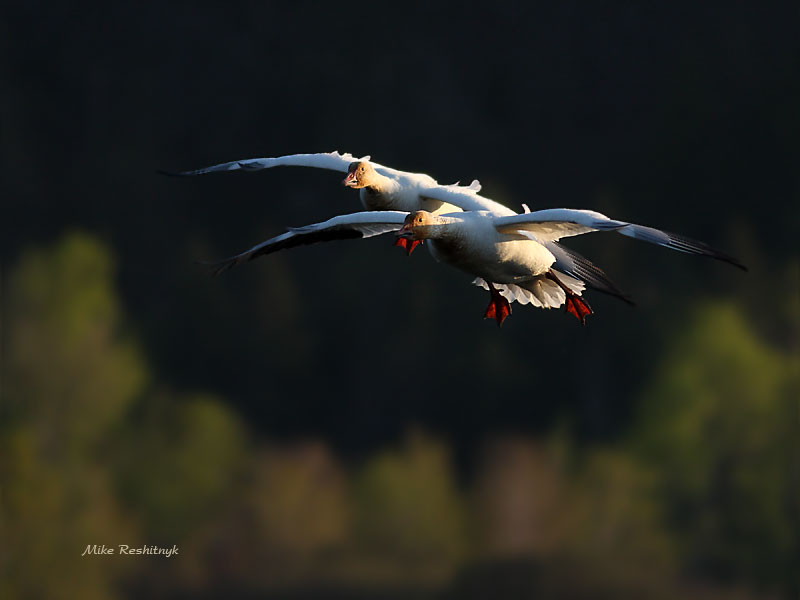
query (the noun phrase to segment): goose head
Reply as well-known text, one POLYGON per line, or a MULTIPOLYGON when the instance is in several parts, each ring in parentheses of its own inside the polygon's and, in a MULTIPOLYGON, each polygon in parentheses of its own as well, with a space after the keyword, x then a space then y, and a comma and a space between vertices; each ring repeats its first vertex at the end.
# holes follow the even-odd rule
POLYGON ((371 164, 367 161, 362 160, 350 163, 347 174, 342 182, 345 186, 357 189, 371 186, 378 183, 379 176, 371 164))
POLYGON ((424 210, 419 210, 406 216, 403 226, 397 233, 397 236, 415 240, 420 240, 429 239, 437 236, 438 225, 441 224, 441 220, 436 215, 424 210))

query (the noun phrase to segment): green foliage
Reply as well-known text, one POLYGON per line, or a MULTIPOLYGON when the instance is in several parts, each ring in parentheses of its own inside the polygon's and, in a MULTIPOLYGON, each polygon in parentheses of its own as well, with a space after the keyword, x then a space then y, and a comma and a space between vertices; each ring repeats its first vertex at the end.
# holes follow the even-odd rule
POLYGON ((525 437, 502 437, 484 453, 470 504, 456 484, 447 445, 414 431, 399 448, 377 453, 351 476, 322 442, 254 447, 247 429, 222 400, 208 394, 152 393, 145 358, 124 331, 122 310, 113 285, 114 267, 108 248, 91 237, 72 233, 48 248, 26 252, 10 276, 0 449, 0 597, 114 599, 124 576, 135 578, 146 589, 165 593, 213 585, 273 589, 316 582, 441 585, 461 566, 470 571, 471 559, 488 566, 487 583, 493 587, 498 570, 526 580, 533 592, 669 597, 682 588, 674 566, 699 567, 699 571, 792 590, 792 561, 797 555, 797 412, 800 378, 797 361, 759 338, 735 306, 700 306, 670 344, 641 399, 642 411, 628 446, 580 449, 567 439, 553 447, 525 437), (79 556, 87 544, 179 544, 182 558, 157 569, 149 562, 79 556))
POLYGON ((447 449, 444 445, 419 433, 411 433, 402 449, 383 452, 369 461, 358 476, 355 491, 355 511, 358 545, 370 553, 387 556, 410 568, 416 567, 440 572, 449 568, 463 555, 465 542, 464 505, 455 483, 447 449))
POLYGON ((10 319, 7 361, 9 371, 8 394, 12 415, 35 424, 40 440, 60 454, 85 451, 103 438, 141 391, 147 379, 146 370, 139 349, 120 332, 120 304, 113 287, 113 262, 106 247, 91 237, 75 233, 65 237, 50 249, 27 251, 10 277, 9 312, 10 319))
POLYGON ((791 564, 796 542, 798 498, 796 484, 792 484, 792 465, 797 456, 797 400, 800 396, 800 383, 790 358, 756 337, 741 312, 733 306, 716 304, 695 309, 683 332, 675 338, 642 398, 642 425, 636 436, 636 446, 660 478, 660 491, 674 527, 681 533, 689 562, 721 575, 743 577, 763 582, 791 584, 791 564))
POLYGON ((105 246, 83 234, 71 234, 47 249, 27 252, 9 278, 9 327, 6 357, 8 374, 3 400, 7 414, 0 432, 0 509, 0 528, 3 540, 0 556, 0 596, 10 598, 114 598, 114 581, 129 568, 125 563, 103 564, 98 557, 80 557, 87 544, 137 543, 137 532, 116 502, 102 448, 109 444, 122 415, 140 393, 148 375, 136 346, 120 335, 120 305, 113 288, 113 263, 105 246))
POLYGON ((487 446, 477 481, 475 518, 482 524, 478 554, 490 568, 506 568, 518 562, 535 575, 532 590, 566 590, 579 595, 598 595, 600 590, 628 595, 658 590, 675 577, 673 548, 670 538, 661 523, 661 506, 654 492, 654 477, 628 455, 618 450, 590 448, 574 456, 575 464, 565 458, 578 450, 564 447, 564 440, 556 438, 548 445, 530 439, 505 437, 487 446), (580 573, 580 579, 572 580, 570 573, 580 573))
MULTIPOLYGON (((226 572, 216 574, 224 579, 221 584, 246 585, 255 589, 270 589, 329 579, 339 566, 349 537, 348 482, 345 471, 336 458, 322 443, 312 441, 280 445, 268 445, 256 451, 247 464, 247 481, 228 510, 217 523, 209 544, 216 554, 239 556, 226 572)), ((218 570, 217 564, 207 564, 207 572, 218 570)))
POLYGON ((274 559, 283 556, 296 556, 301 560, 320 551, 343 543, 348 532, 347 491, 345 474, 332 455, 322 444, 310 443, 284 448, 266 448, 259 453, 252 466, 253 479, 248 489, 246 504, 252 512, 261 547, 274 559))
POLYGON ((573 559, 580 561, 587 575, 592 574, 597 581, 626 588, 636 585, 656 589, 675 577, 675 550, 670 536, 662 524, 663 505, 656 493, 655 476, 629 454, 618 450, 594 449, 589 452, 584 465, 569 484, 568 492, 559 510, 568 521, 562 551, 573 559))
POLYGON ((166 394, 158 394, 147 401, 144 418, 130 423, 120 450, 118 479, 124 502, 140 516, 150 539, 168 544, 179 543, 219 511, 224 500, 240 487, 244 456, 245 433, 238 419, 215 398, 207 395, 196 395, 178 399, 166 394))

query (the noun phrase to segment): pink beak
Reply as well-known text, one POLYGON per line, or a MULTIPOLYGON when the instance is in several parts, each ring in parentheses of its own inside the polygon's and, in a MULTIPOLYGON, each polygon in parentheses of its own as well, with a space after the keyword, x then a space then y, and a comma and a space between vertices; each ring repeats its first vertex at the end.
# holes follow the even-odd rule
POLYGON ((342 184, 346 186, 350 186, 357 182, 355 171, 353 171, 348 173, 344 179, 343 178, 342 184))
POLYGON ((413 236, 412 227, 410 224, 404 224, 402 228, 396 232, 396 236, 399 237, 410 238, 413 236))

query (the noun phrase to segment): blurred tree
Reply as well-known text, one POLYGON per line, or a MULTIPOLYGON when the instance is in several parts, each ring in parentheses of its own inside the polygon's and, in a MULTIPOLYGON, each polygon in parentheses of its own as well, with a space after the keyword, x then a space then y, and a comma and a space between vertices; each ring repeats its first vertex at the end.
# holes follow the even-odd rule
POLYGON ((144 399, 127 425, 117 447, 115 477, 121 502, 137 516, 148 543, 179 547, 181 559, 151 565, 137 563, 136 589, 142 593, 170 594, 179 589, 199 590, 216 578, 218 572, 224 570, 224 564, 212 564, 208 557, 213 554, 213 540, 227 524, 224 518, 243 491, 248 465, 245 451, 249 436, 237 416, 215 397, 203 394, 179 395, 162 391, 144 399))
POLYGON ((675 337, 642 397, 641 427, 634 433, 637 448, 646 462, 657 474, 660 494, 668 510, 672 526, 680 534, 689 568, 727 579, 740 579, 797 592, 799 490, 797 476, 798 402, 800 386, 796 361, 758 338, 736 306, 718 303, 697 307, 687 321, 685 330, 675 337))
MULTIPOLYGON (((509 437, 496 440, 486 448, 476 483, 476 520, 482 524, 480 551, 482 566, 476 571, 495 580, 501 572, 511 588, 529 589, 532 596, 543 594, 555 597, 639 597, 643 594, 653 597, 671 597, 666 587, 675 580, 673 549, 670 537, 660 524, 660 506, 654 494, 653 478, 625 453, 607 449, 589 448, 581 452, 569 447, 570 442, 559 433, 548 441, 509 437)), ((467 578, 478 586, 475 575, 467 578)))
POLYGON ((263 531, 263 538, 274 554, 307 554, 317 549, 341 543, 347 532, 346 509, 346 480, 342 468, 324 445, 317 442, 307 442, 283 448, 267 447, 256 458, 253 470, 254 479, 248 502, 255 512, 259 529, 263 531))
POLYGON ((120 332, 120 303, 113 289, 113 262, 106 246, 83 234, 69 234, 47 249, 26 251, 11 274, 6 307, 9 316, 4 362, 3 421, 0 427, 0 523, 0 596, 7 598, 113 598, 113 583, 131 563, 81 555, 87 544, 137 543, 137 530, 117 504, 107 469, 108 457, 104 450, 112 443, 120 418, 143 388, 148 376, 139 349, 120 332))
POLYGON ((124 501, 142 517, 144 527, 152 543, 174 544, 182 541, 217 512, 231 493, 240 491, 245 468, 244 449, 246 437, 243 427, 236 417, 214 397, 199 394, 177 399, 167 394, 158 394, 147 400, 144 418, 132 421, 120 452, 119 483, 124 501))
POLYGON ((586 576, 599 585, 618 590, 663 591, 676 580, 674 565, 675 547, 670 535, 662 524, 662 507, 657 495, 653 475, 627 452, 595 448, 589 452, 584 463, 569 483, 569 490, 560 509, 567 523, 561 552, 580 563, 586 576))
POLYGON ((348 482, 344 469, 325 445, 319 442, 310 441, 281 446, 269 445, 261 448, 250 462, 248 483, 228 519, 226 530, 217 535, 214 544, 219 554, 224 554, 226 548, 241 554, 238 564, 231 565, 231 581, 262 589, 322 581, 331 577, 349 537, 348 482))
POLYGON ((6 391, 8 395, 6 406, 11 418, 18 417, 35 425, 42 450, 60 456, 84 453, 96 448, 143 388, 148 376, 140 350, 121 332, 120 305, 113 283, 114 265, 107 247, 88 235, 74 233, 64 237, 50 249, 26 251, 10 278, 8 306, 9 322, 8 352, 5 360, 9 374, 6 391))
POLYGON ((508 436, 493 441, 484 448, 474 485, 475 511, 479 524, 480 555, 499 556, 529 553, 538 556, 546 555, 563 543, 565 513, 562 508, 565 493, 566 479, 558 460, 541 442, 526 438, 508 436))
POLYGON ((440 581, 447 576, 466 551, 465 506, 456 486, 447 447, 443 444, 414 429, 409 433, 402 448, 383 452, 369 460, 356 478, 354 503, 357 551, 362 554, 363 565, 372 565, 372 574, 379 574, 383 571, 406 582, 421 581, 440 581), (387 571, 381 565, 391 565, 387 571))

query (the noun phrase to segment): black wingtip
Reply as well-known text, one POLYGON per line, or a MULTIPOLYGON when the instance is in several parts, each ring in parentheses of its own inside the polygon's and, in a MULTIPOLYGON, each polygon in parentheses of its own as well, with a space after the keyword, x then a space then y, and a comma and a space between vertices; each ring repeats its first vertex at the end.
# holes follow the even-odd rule
POLYGON ((636 303, 631 296, 630 296, 626 294, 617 296, 620 299, 629 305, 630 307, 634 308, 638 305, 636 303))
POLYGON ((156 172, 158 174, 170 177, 185 177, 190 174, 186 172, 179 172, 169 171, 161 169, 157 169, 156 172))
POLYGON ((735 258, 731 256, 724 253, 717 251, 713 250, 707 254, 707 256, 729 264, 742 270, 748 273, 749 269, 745 265, 735 258))
POLYGON ((729 264, 747 272, 748 268, 740 261, 734 257, 728 254, 715 249, 706 245, 704 245, 700 248, 706 251, 705 253, 707 256, 729 264))
POLYGON ((735 259, 732 259, 728 261, 729 263, 737 267, 745 272, 749 272, 749 269, 742 263, 735 259))
POLYGON ((730 255, 704 243, 681 235, 666 232, 670 239, 669 247, 684 252, 706 256, 732 265, 746 272, 749 270, 742 262, 730 255))
POLYGON ((194 263, 206 267, 210 267, 209 274, 213 277, 217 277, 224 272, 229 269, 232 265, 231 261, 213 261, 195 260, 194 263))

